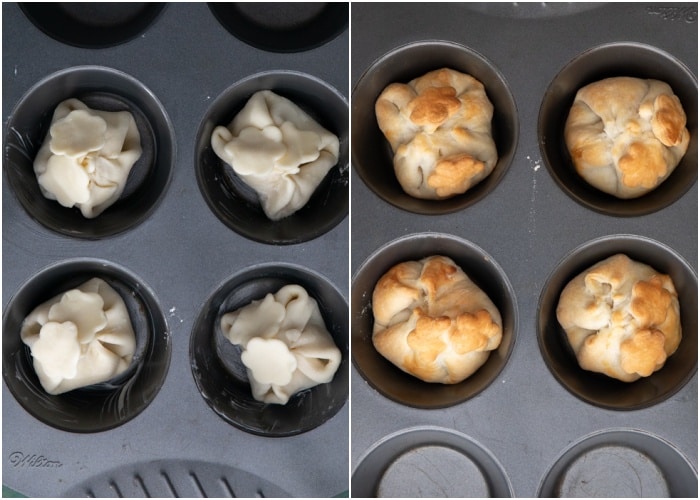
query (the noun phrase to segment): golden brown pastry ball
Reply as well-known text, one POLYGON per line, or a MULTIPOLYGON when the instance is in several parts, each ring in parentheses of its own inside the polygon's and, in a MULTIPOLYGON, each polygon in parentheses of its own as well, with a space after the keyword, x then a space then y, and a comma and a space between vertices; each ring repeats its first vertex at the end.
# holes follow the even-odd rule
POLYGON ((411 196, 422 199, 446 199, 465 192, 490 174, 498 159, 491 126, 493 107, 486 94, 483 84, 471 76, 448 68, 443 68, 428 73, 405 84, 393 83, 386 87, 375 103, 375 113, 379 127, 389 142, 394 153, 393 163, 396 176, 404 191, 411 196))
POLYGON ((431 256, 418 261, 410 261, 397 264, 381 277, 373 292, 372 304, 374 316, 373 343, 378 352, 402 370, 424 381, 451 384, 462 382, 486 362, 490 352, 499 346, 502 336, 502 321, 498 310, 486 294, 473 283, 463 271, 449 258, 442 256, 431 256))
POLYGON ((672 173, 687 150, 690 136, 686 126, 686 115, 678 98, 668 84, 657 80, 626 77, 613 77, 589 84, 578 91, 565 124, 565 140, 577 173, 591 185, 602 191, 622 199, 639 197, 655 189, 672 173))
POLYGON ((556 313, 581 367, 586 370, 602 373, 625 382, 631 382, 647 376, 662 368, 667 358, 675 352, 681 340, 680 307, 674 284, 669 276, 658 272, 648 265, 633 260, 623 254, 617 254, 598 263, 581 273, 565 286, 561 294, 556 313))

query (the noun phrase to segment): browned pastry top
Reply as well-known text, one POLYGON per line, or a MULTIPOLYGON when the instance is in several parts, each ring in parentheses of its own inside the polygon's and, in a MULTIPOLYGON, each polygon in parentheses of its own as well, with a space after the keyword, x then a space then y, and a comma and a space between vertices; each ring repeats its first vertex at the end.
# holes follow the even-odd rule
POLYGON ((490 174, 497 161, 497 153, 491 130, 493 107, 486 94, 483 84, 471 76, 448 68, 443 68, 428 73, 405 84, 393 83, 386 87, 374 104, 378 125, 389 142, 394 153, 393 163, 396 176, 404 191, 414 197, 425 199, 444 199, 463 193, 490 174))
POLYGON ((456 383, 466 379, 486 361, 489 351, 499 347, 502 335, 501 318, 499 312, 483 291, 479 289, 451 259, 443 256, 432 256, 421 260, 404 262, 391 268, 378 282, 374 289, 372 303, 375 320, 373 335, 373 342, 379 353, 403 370, 427 382, 456 383))
POLYGON ((668 357, 676 351, 681 339, 680 308, 674 284, 669 276, 659 273, 649 266, 632 260, 624 254, 618 254, 603 260, 585 271, 568 283, 562 292, 557 310, 557 318, 564 330, 582 368, 601 373, 628 382, 650 375, 661 368, 668 357))
POLYGON ((592 83, 580 89, 577 93, 565 126, 565 140, 577 172, 589 183, 602 191, 624 199, 641 196, 656 188, 671 174, 687 150, 689 142, 689 133, 686 127, 686 116, 679 100, 667 83, 661 81, 626 77, 614 77, 592 83))

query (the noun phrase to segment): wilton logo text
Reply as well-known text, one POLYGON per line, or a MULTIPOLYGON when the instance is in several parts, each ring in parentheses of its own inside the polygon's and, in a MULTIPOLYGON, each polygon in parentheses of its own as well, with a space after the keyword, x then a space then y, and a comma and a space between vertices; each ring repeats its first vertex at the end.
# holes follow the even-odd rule
POLYGON ((62 462, 55 460, 50 460, 46 457, 42 455, 32 454, 28 454, 16 451, 9 455, 9 461, 12 466, 18 468, 22 467, 25 468, 59 468, 63 466, 62 462))

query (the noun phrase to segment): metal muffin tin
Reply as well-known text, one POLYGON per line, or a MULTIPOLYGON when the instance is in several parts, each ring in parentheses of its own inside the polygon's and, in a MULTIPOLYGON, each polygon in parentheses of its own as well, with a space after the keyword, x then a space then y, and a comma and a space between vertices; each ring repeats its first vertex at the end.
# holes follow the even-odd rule
POLYGON ((352 406, 351 495, 407 495, 407 484, 429 496, 697 496, 698 419, 697 358, 697 255, 698 251, 697 132, 697 4, 471 3, 352 3, 351 120, 352 137, 351 298, 352 406), (487 269, 501 268, 515 295, 512 351, 488 385, 448 405, 419 404, 422 382, 401 390, 405 397, 392 397, 390 390, 409 383, 402 372, 370 355, 372 281, 393 263, 425 254, 430 238, 436 251, 453 252, 461 240, 464 271, 497 295, 501 278, 487 269), (451 59, 485 77, 486 90, 503 103, 503 83, 512 95, 517 108, 500 110, 503 117, 515 114, 518 126, 513 152, 503 133, 505 120, 495 124, 499 154, 510 159, 496 185, 485 186, 468 202, 453 201, 427 210, 404 202, 397 183, 391 180, 391 154, 373 118, 374 100, 392 75, 406 82, 451 59), (667 76, 679 87, 694 140, 676 177, 658 193, 629 210, 599 197, 581 195, 562 177, 567 159, 559 147, 558 120, 574 85, 582 79, 618 71, 667 76), (549 313, 556 288, 582 270, 586 262, 621 248, 673 275, 686 313, 683 350, 668 361, 667 373, 630 387, 626 402, 624 386, 580 375, 562 344, 549 313), (456 45, 464 48, 462 58, 449 53, 456 45), (484 252, 483 266, 478 263, 476 248, 484 252), (408 55, 399 61, 391 55, 401 52, 408 55))
POLYGON ((265 16, 266 4, 245 6, 245 15, 257 15, 258 30, 242 40, 234 35, 237 6, 219 4, 212 9, 207 3, 69 5, 54 7, 70 18, 73 28, 66 31, 59 16, 38 16, 36 8, 5 2, 3 8, 3 114, 4 118, 3 195, 3 485, 28 496, 282 496, 325 497, 346 494, 349 487, 349 335, 348 331, 349 191, 348 127, 349 4, 339 4, 325 10, 309 3, 282 17, 265 16), (257 84, 300 99, 302 106, 341 138, 341 161, 312 200, 314 211, 299 213, 280 233, 260 223, 260 235, 213 211, 209 203, 254 215, 256 202, 230 180, 221 193, 211 194, 203 176, 219 174, 201 132, 229 122, 245 92, 251 93, 257 84), (250 415, 251 425, 217 408, 226 402, 220 394, 206 394, 200 384, 203 364, 217 383, 237 374, 231 404, 249 405, 234 358, 228 368, 220 359, 213 334, 202 330, 223 303, 244 302, 290 281, 302 281, 317 300, 344 359, 333 385, 319 391, 312 389, 287 409, 250 415), (115 284, 146 333, 134 372, 95 389, 108 403, 80 391, 80 398, 60 398, 61 404, 46 403, 39 395, 26 351, 17 342, 17 326, 28 310, 88 275, 96 274, 115 284), (32 181, 31 157, 42 140, 54 106, 75 91, 97 105, 135 109, 147 160, 135 168, 125 193, 105 222, 84 220, 41 197, 32 181), (333 26, 311 37, 305 28, 326 20, 333 26))

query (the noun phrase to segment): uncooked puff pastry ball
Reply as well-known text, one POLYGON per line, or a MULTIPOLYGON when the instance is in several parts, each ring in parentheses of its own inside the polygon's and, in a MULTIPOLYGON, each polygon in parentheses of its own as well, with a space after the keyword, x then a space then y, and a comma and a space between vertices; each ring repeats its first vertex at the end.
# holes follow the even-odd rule
POLYGON ((632 260, 624 254, 618 254, 601 261, 580 274, 566 285, 561 294, 557 309, 557 318, 564 330, 581 367, 586 370, 602 373, 625 382, 630 382, 649 375, 662 368, 667 358, 675 352, 681 340, 681 330, 679 306, 676 290, 670 276, 659 273, 649 266, 632 260))
POLYGON ((135 336, 126 306, 120 295, 102 279, 94 278, 77 287, 58 295, 35 308, 24 320, 20 333, 22 341, 30 348, 35 370, 45 391, 53 396, 83 387, 107 381, 125 371, 131 364, 136 345, 135 336))
POLYGON ((129 173, 142 152, 139 132, 132 114, 127 111, 111 112, 90 109, 80 100, 72 98, 61 102, 54 112, 49 132, 34 161, 34 169, 42 194, 66 207, 77 207, 85 218, 95 218, 119 199, 125 187, 129 173))
POLYGON ((244 182, 257 192, 264 212, 269 219, 275 221, 293 214, 305 205, 331 168, 337 164, 339 157, 339 139, 312 119, 309 115, 291 101, 268 90, 256 92, 227 127, 219 126, 214 129, 211 139, 212 147, 217 156, 227 163, 244 182))
POLYGON ((241 360, 246 367, 253 396, 257 401, 285 405, 294 394, 317 385, 331 382, 341 362, 341 354, 326 327, 316 301, 300 285, 286 285, 274 294, 269 293, 261 300, 256 300, 238 310, 227 313, 221 318, 221 329, 223 334, 232 344, 242 346, 241 360))
POLYGON ((374 317, 373 343, 378 352, 402 370, 426 382, 449 384, 459 383, 467 378, 486 362, 490 352, 498 347, 502 338, 502 320, 498 310, 486 294, 473 283, 463 271, 449 258, 442 256, 431 256, 418 261, 409 261, 398 264, 381 277, 373 290, 372 305, 374 317))
POLYGON ((471 76, 446 68, 428 73, 405 84, 393 82, 381 93, 375 104, 375 112, 379 127, 389 142, 394 153, 393 163, 396 176, 404 191, 414 197, 424 199, 445 199, 464 193, 491 173, 498 159, 496 147, 492 135, 492 124, 493 107, 486 94, 483 84, 471 76))
POLYGON ((577 173, 591 185, 602 191, 622 199, 639 197, 655 189, 671 174, 687 151, 690 136, 686 126, 686 115, 679 100, 669 85, 662 81, 627 77, 613 77, 589 84, 578 91, 565 125, 565 140, 577 173))

